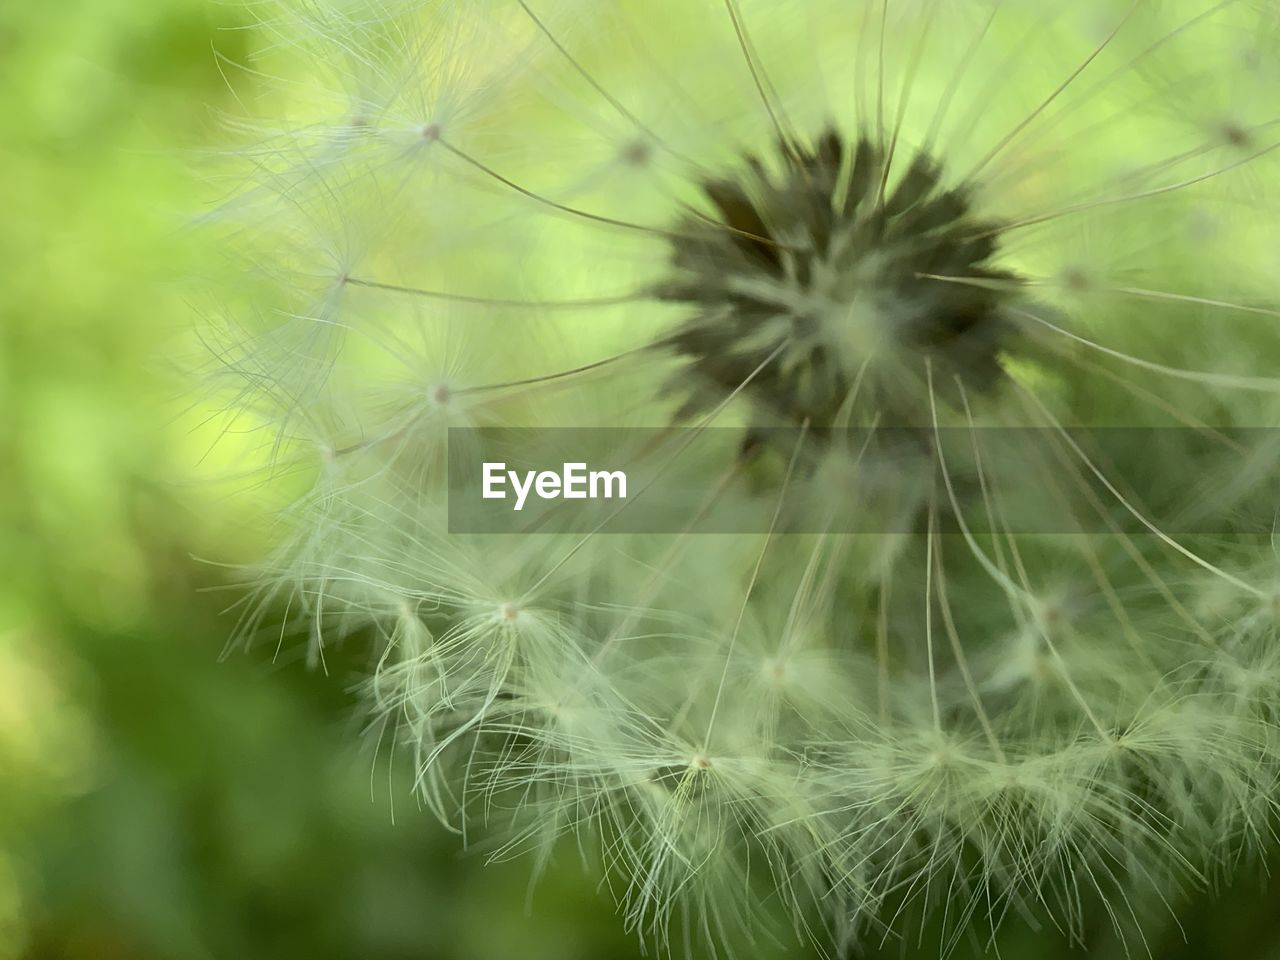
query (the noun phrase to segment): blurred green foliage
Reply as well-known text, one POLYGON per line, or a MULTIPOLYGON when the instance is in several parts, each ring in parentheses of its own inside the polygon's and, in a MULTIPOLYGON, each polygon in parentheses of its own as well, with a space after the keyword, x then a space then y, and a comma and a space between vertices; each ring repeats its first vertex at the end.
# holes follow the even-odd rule
POLYGON ((192 320, 183 279, 201 275, 207 260, 182 231, 199 201, 186 161, 218 135, 213 113, 230 97, 214 52, 242 61, 252 39, 240 10, 195 0, 64 0, 0 6, 0 181, 4 198, 0 253, 7 268, 0 298, 0 958, 587 957, 626 948, 604 898, 554 882, 539 897, 534 920, 522 917, 527 868, 483 870, 395 787, 401 807, 394 824, 385 771, 362 746, 348 689, 362 664, 331 658, 329 675, 309 673, 285 656, 277 668, 269 650, 218 662, 232 620, 219 614, 227 595, 200 591, 220 585, 220 569, 191 559, 192 551, 240 555, 247 507, 198 483, 201 457, 212 438, 177 416, 183 405, 166 354, 192 320))
MULTIPOLYGON (((192 481, 211 438, 178 419, 181 392, 165 374, 167 345, 180 342, 191 311, 182 282, 207 267, 198 245, 178 239, 198 200, 184 155, 218 140, 213 112, 230 97, 214 52, 242 61, 255 40, 242 10, 202 0, 61 0, 0 6, 0 260, 6 267, 0 289, 0 960, 8 958, 521 958, 563 960, 640 955, 608 899, 567 861, 541 882, 526 911, 529 863, 487 866, 410 802, 402 771, 390 779, 360 735, 350 687, 366 665, 358 651, 330 657, 327 673, 305 671, 293 656, 273 664, 270 648, 218 660, 231 620, 218 612, 233 599, 220 569, 190 557, 243 555, 251 508, 192 481)), ((1220 904, 1178 905, 1188 943, 1173 923, 1150 940, 1157 957, 1280 956, 1280 911, 1276 899, 1242 894, 1220 904)), ((1050 935, 1014 928, 1003 941, 1003 956, 1046 955, 1062 948, 1050 935)), ((1094 955, 1120 956, 1120 947, 1101 933, 1094 955)), ((891 944, 885 955, 912 956, 914 944, 891 944)))

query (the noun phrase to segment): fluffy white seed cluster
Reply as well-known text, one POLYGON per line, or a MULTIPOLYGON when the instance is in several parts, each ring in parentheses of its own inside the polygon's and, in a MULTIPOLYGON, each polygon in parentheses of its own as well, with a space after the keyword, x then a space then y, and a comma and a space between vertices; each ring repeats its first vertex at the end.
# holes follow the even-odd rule
POLYGON ((227 73, 247 95, 226 200, 209 222, 246 266, 244 286, 223 297, 210 378, 229 401, 229 428, 261 437, 266 464, 293 478, 280 549, 260 570, 239 639, 281 634, 270 613, 309 633, 313 658, 340 641, 371 646, 370 708, 414 757, 419 793, 444 821, 542 865, 570 835, 616 891, 629 923, 664 944, 675 929, 722 946, 759 933, 761 903, 783 903, 801 937, 833 952, 942 912, 943 942, 1014 915, 1049 917, 1072 933, 1100 917, 1127 931, 1140 923, 1136 892, 1205 882, 1273 834, 1280 755, 1280 550, 1254 512, 1219 509, 1210 532, 1183 534, 1196 503, 1253 502, 1276 471, 1280 342, 1276 200, 1280 133, 1280 25, 1270 4, 1197 0, 1044 4, 1007 0, 315 0, 255 7, 266 45, 227 73), (757 533, 467 535, 448 532, 446 458, 450 426, 733 428, 742 453, 704 466, 707 504, 765 517, 757 533), (891 424, 919 428, 920 447, 906 460, 838 439, 891 424), (1042 471, 990 452, 987 428, 1024 430, 1042 471), (1142 442, 1094 449, 1078 428, 1131 428, 1142 442), (850 509, 901 522, 854 535, 841 525, 850 509), (763 427, 788 427, 791 444, 760 441, 763 427))

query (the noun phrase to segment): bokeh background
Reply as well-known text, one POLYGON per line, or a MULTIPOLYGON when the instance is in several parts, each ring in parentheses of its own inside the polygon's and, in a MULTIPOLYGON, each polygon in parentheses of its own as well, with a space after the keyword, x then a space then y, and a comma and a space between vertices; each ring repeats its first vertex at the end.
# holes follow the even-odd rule
MULTIPOLYGON (((367 664, 357 650, 329 656, 327 674, 268 648, 222 656, 238 588, 224 562, 252 558, 262 545, 260 506, 218 482, 231 463, 214 443, 220 426, 191 412, 175 360, 191 343, 192 291, 216 259, 186 227, 208 193, 191 175, 192 160, 220 140, 216 112, 231 105, 218 57, 242 62, 259 40, 244 9, 207 0, 0 0, 0 473, 0 959, 130 960, 396 958, 573 960, 641 956, 604 890, 576 867, 571 851, 530 891, 529 863, 488 865, 414 805, 407 787, 363 735, 352 689, 367 664)), ((1155 958, 1280 958, 1280 896, 1263 863, 1240 863, 1224 893, 1171 904, 1172 915, 1148 928, 1155 958)), ((1013 922, 998 941, 1004 958, 1126 954, 1104 923, 1074 952, 1056 930, 1032 930, 1013 922)), ((869 955, 928 956, 914 942, 890 941, 869 955)), ((796 956, 784 943, 745 949, 748 956, 796 956)), ((977 941, 959 946, 958 957, 988 946, 977 941)))

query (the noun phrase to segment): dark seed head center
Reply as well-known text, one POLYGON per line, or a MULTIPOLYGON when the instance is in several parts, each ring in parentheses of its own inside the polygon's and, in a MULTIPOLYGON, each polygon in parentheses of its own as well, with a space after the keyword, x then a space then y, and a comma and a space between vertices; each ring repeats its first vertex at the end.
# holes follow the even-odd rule
POLYGON ((941 166, 925 152, 916 153, 899 172, 891 171, 887 151, 865 135, 852 142, 830 129, 809 146, 778 142, 771 165, 749 154, 736 174, 699 183, 717 216, 685 215, 671 245, 672 278, 660 288, 663 299, 687 304, 691 310, 671 342, 688 363, 682 418, 706 411, 738 389, 777 422, 831 426, 863 372, 872 397, 890 415, 912 416, 913 410, 894 410, 903 377, 921 374, 928 357, 939 378, 988 386, 1000 376, 999 358, 1009 326, 1002 308, 1017 287, 1015 276, 994 266, 1000 227, 974 214, 971 189, 945 186, 941 166))

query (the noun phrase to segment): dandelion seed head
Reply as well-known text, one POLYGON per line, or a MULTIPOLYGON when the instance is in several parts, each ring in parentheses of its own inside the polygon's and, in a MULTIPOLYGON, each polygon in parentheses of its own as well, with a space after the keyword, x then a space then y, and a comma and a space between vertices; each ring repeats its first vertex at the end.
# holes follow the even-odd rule
POLYGON ((679 276, 661 288, 663 299, 691 304, 696 311, 674 338, 672 348, 688 359, 694 378, 725 395, 742 383, 778 349, 777 363, 751 381, 748 391, 762 408, 792 423, 833 424, 861 370, 870 365, 881 392, 903 372, 921 367, 898 362, 904 352, 937 359, 942 377, 957 376, 986 387, 1000 375, 997 360, 1010 328, 1000 310, 1015 277, 992 266, 999 229, 975 216, 965 187, 943 187, 941 170, 931 157, 919 153, 897 181, 890 183, 886 152, 864 133, 851 143, 830 129, 808 147, 782 140, 775 145, 777 170, 749 156, 740 175, 704 181, 701 186, 719 215, 716 223, 687 217, 673 243, 672 262, 679 276), (959 292, 930 278, 931 273, 977 281, 959 292))
MULTIPOLYGON (((1275 17, 1247 0, 1053 4, 1017 0, 866 2, 497 0, 422 4, 405 0, 287 0, 262 8, 271 51, 244 75, 268 78, 273 56, 299 59, 268 120, 236 122, 237 196, 209 220, 270 296, 265 306, 222 308, 209 380, 264 456, 255 483, 283 476, 280 547, 252 574, 236 639, 273 643, 297 632, 318 667, 333 643, 369 645, 368 708, 411 756, 419 798, 452 829, 487 834, 496 860, 529 852, 545 865, 569 842, 609 880, 625 924, 661 947, 760 939, 777 907, 782 929, 836 953, 940 915, 942 954, 964 935, 990 941, 1003 917, 1049 920, 1072 938, 1109 921, 1130 934, 1124 904, 1171 897, 1268 841, 1280 753, 1280 577, 1257 518, 1240 519, 1275 473, 1276 445, 1234 429, 1276 423, 1280 296, 1275 281, 1274 161, 1280 158, 1275 17), (695 494, 712 514, 779 519, 752 533, 703 536, 698 528, 495 537, 449 530, 451 427, 656 426, 665 436, 674 424, 733 429, 732 455, 702 455, 695 494), (867 447, 758 458, 754 428, 795 426, 807 445, 847 424, 922 426, 917 442, 895 447, 878 431, 867 447), (1224 503, 1219 531, 1188 534, 1167 522, 1224 503), (1099 449, 1090 428, 1166 426, 1099 449), (1020 430, 1019 457, 1001 456, 987 426, 1020 430), (865 534, 842 531, 849 518, 894 521, 865 534)), ((455 428, 479 460, 488 441, 455 428)))

